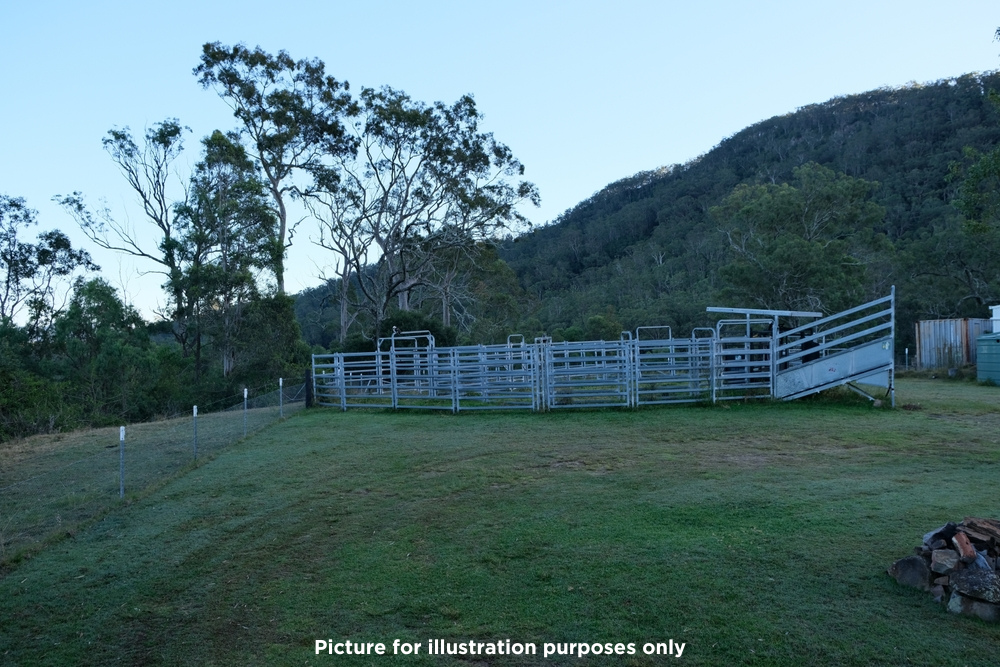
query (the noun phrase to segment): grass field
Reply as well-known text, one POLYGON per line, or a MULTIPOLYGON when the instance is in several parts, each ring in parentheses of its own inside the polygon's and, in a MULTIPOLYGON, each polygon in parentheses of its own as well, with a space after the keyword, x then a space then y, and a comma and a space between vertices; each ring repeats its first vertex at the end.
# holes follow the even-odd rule
MULTIPOLYGON (((120 435, 118 426, 36 437, 0 444, 0 566, 42 548, 55 537, 76 534, 78 527, 120 505, 121 474, 120 435)), ((195 463, 192 416, 188 416, 126 426, 124 462, 124 490, 132 497, 172 476, 183 473, 195 463)), ((242 411, 238 409, 202 414, 198 419, 198 456, 209 456, 280 419, 282 409, 275 405, 242 411)), ((283 408, 285 415, 303 408, 300 401, 283 408)))
POLYGON ((465 414, 308 411, 266 429, 7 569, 0 579, 0 663, 7 665, 699 665, 996 665, 1000 654, 1000 626, 948 614, 925 593, 899 587, 884 571, 918 544, 924 532, 967 515, 1000 516, 1000 389, 961 381, 900 380, 896 410, 874 408, 858 398, 615 411, 465 414), (539 656, 425 656, 429 640, 536 643, 539 656), (635 655, 542 658, 544 643, 634 643, 635 655), (383 642, 388 656, 315 655, 315 640, 383 642), (644 643, 685 644, 681 658, 643 655, 644 643), (391 655, 395 640, 423 644, 419 655, 391 655))

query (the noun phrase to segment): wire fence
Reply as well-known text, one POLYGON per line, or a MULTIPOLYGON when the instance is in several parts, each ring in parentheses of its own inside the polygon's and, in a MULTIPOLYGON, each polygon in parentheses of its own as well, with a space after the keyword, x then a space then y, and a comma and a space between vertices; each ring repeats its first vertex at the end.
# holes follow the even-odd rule
POLYGON ((306 384, 285 385, 280 381, 269 386, 246 390, 244 401, 194 407, 189 414, 152 422, 33 437, 8 443, 0 450, 0 564, 54 537, 74 533, 79 524, 99 516, 121 502, 124 496, 138 493, 193 464, 197 459, 212 455, 229 445, 305 407, 306 384))

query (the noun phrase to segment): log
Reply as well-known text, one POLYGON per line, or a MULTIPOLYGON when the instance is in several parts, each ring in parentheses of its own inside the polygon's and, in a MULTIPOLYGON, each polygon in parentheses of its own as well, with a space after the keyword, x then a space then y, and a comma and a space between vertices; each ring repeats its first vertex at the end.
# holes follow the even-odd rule
POLYGON ((957 532, 952 541, 957 551, 962 562, 967 564, 975 561, 977 557, 976 551, 970 542, 968 536, 963 532, 957 532))
POLYGON ((957 528, 965 533, 970 537, 975 540, 988 543, 993 539, 996 544, 1000 544, 1000 520, 994 519, 971 517, 965 517, 962 522, 957 528))

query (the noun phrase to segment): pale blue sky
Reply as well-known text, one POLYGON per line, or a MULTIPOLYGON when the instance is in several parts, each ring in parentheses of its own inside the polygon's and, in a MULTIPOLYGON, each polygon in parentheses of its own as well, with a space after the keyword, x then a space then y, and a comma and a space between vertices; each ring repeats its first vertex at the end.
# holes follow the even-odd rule
MULTIPOLYGON (((141 225, 141 210, 100 143, 108 128, 128 125, 140 136, 145 126, 173 116, 193 130, 179 166, 183 173, 198 160, 199 139, 214 130, 234 127, 230 111, 214 92, 202 90, 191 72, 206 41, 237 42, 324 61, 330 73, 354 87, 392 85, 423 101, 451 101, 472 92, 485 119, 485 128, 511 147, 541 191, 543 207, 523 210, 538 225, 547 222, 609 183, 639 171, 689 161, 750 124, 837 96, 1000 68, 1000 45, 992 37, 1000 22, 1000 6, 993 0, 956 0, 952 2, 853 0, 824 3, 779 0, 682 2, 633 0, 564 2, 510 0, 492 3, 432 1, 302 2, 107 2, 4 1, 0 58, 3 98, 0 108, 0 193, 24 197, 39 212, 40 228, 61 228, 94 253, 107 278, 148 314, 161 297, 158 278, 137 277, 146 266, 92 249, 50 197, 80 189, 95 206, 103 197, 117 214, 141 225)), ((307 240, 315 234, 312 223, 304 221, 290 253, 288 287, 292 292, 315 284, 327 256, 307 240)))

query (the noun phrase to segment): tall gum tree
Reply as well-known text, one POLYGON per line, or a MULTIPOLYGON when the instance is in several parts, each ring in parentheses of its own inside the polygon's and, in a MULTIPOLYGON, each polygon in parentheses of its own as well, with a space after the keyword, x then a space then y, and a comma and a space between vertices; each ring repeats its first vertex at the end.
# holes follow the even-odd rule
MULTIPOLYGON (((284 51, 272 56, 258 47, 251 50, 243 45, 227 46, 215 42, 204 44, 200 63, 193 71, 204 88, 213 88, 230 107, 239 123, 239 130, 251 156, 260 166, 274 204, 277 245, 270 261, 279 295, 285 292, 285 253, 292 243, 295 225, 290 223, 288 207, 291 199, 303 193, 294 179, 299 171, 319 172, 325 170, 328 159, 353 153, 356 139, 347 133, 340 118, 354 111, 347 82, 340 82, 325 73, 325 65, 318 59, 296 61, 284 51)), ((335 182, 335 175, 327 171, 326 182, 335 182)))
POLYGON ((37 243, 30 243, 20 238, 24 230, 37 225, 36 212, 27 206, 23 198, 0 195, 0 326, 13 326, 16 319, 27 311, 29 332, 39 332, 58 309, 56 304, 59 281, 67 280, 76 270, 99 270, 86 251, 73 249, 67 236, 62 231, 52 230, 38 234, 37 243))
POLYGON ((526 201, 538 206, 539 194, 535 185, 521 179, 525 169, 506 146, 478 128, 481 116, 470 94, 449 105, 439 102, 429 105, 414 100, 402 91, 386 88, 361 90, 359 111, 350 126, 357 153, 332 155, 333 169, 317 173, 313 192, 314 212, 322 211, 318 244, 335 252, 343 269, 341 277, 353 280, 376 331, 394 306, 408 311, 410 291, 433 280, 436 262, 449 261, 457 251, 474 249, 477 243, 495 240, 499 235, 528 227, 528 221, 516 208, 526 201))
POLYGON ((195 345, 196 380, 200 372, 202 338, 207 336, 222 362, 223 376, 229 377, 235 366, 235 343, 245 307, 259 296, 258 275, 269 263, 276 246, 274 217, 267 201, 266 187, 236 136, 217 131, 203 140, 204 157, 196 166, 188 190, 187 200, 176 208, 176 222, 182 237, 185 289, 190 311, 200 334, 195 345))
POLYGON ((153 249, 144 240, 149 234, 134 228, 126 221, 116 219, 106 207, 94 213, 86 205, 80 192, 54 198, 77 222, 88 238, 98 246, 148 260, 159 266, 157 271, 166 277, 165 287, 170 297, 169 316, 173 323, 174 336, 187 353, 191 341, 188 330, 189 314, 186 309, 181 244, 174 218, 175 200, 168 192, 174 162, 182 152, 184 133, 190 131, 175 119, 167 119, 146 130, 142 145, 137 143, 128 127, 110 130, 103 140, 104 147, 126 179, 143 208, 146 220, 156 228, 158 236, 153 249))

